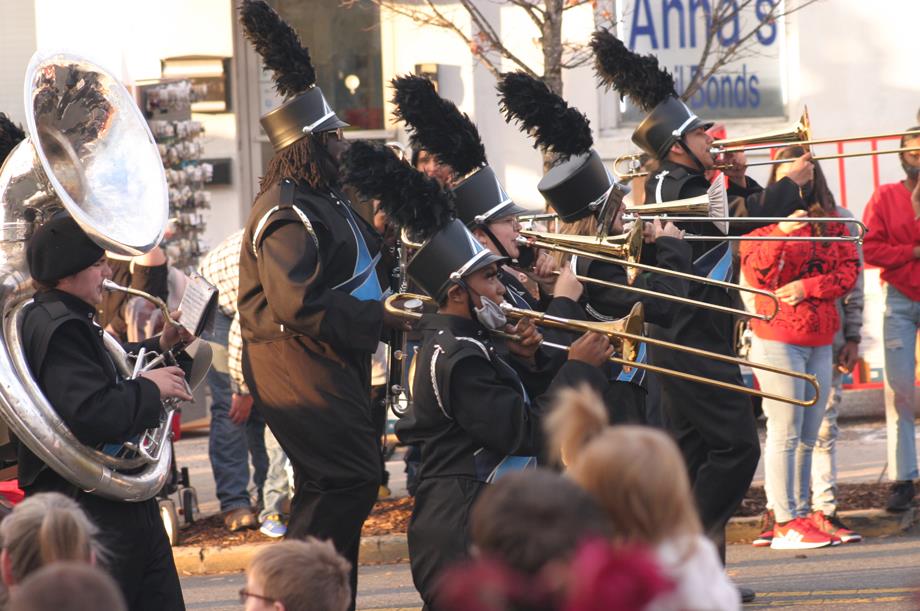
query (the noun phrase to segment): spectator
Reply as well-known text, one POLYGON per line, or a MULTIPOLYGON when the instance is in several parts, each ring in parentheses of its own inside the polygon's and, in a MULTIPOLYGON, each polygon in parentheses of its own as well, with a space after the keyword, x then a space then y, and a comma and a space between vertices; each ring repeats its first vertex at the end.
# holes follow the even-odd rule
POLYGON ((695 509, 685 465, 676 444, 664 433, 654 428, 632 425, 609 426, 607 414, 600 397, 589 389, 563 390, 544 424, 550 439, 549 448, 568 466, 568 475, 596 498, 611 519, 617 541, 625 543, 651 546, 665 576, 674 582, 675 590, 655 602, 655 609, 714 610, 740 609, 740 594, 725 575, 715 545, 703 535, 699 517, 695 509))
POLYGON ((72 562, 61 562, 42 568, 25 580, 20 588, 12 595, 10 611, 127 611, 126 603, 114 580, 102 570, 89 565, 72 562))
MULTIPOLYGON (((772 321, 752 320, 752 360, 816 376, 821 391, 816 398, 812 388, 786 375, 763 371, 757 373, 759 384, 777 394, 804 401, 815 398, 814 406, 804 407, 766 398, 761 403, 768 422, 764 461, 768 510, 774 511, 775 523, 770 546, 775 549, 809 549, 834 545, 840 542, 833 533, 844 526, 838 526, 810 512, 811 458, 828 398, 833 358, 832 343, 840 325, 836 302, 854 287, 859 270, 858 254, 852 242, 828 241, 751 241, 741 242, 740 252, 744 276, 752 287, 774 292, 779 299, 779 308, 772 321)), ((798 210, 789 216, 792 220, 756 229, 748 235, 754 237, 839 237, 848 235, 846 227, 839 223, 818 224, 796 221, 805 217, 834 217, 836 207, 819 164, 814 162, 814 180, 801 187, 807 210, 798 210)), ((778 158, 790 161, 774 166, 768 186, 781 181, 804 150, 797 145, 780 151, 778 158)), ((774 302, 758 295, 754 305, 760 314, 774 313, 774 302)))
POLYGON ((269 547, 258 553, 252 561, 247 572, 246 587, 240 590, 240 598, 247 611, 270 609, 277 611, 345 611, 351 602, 351 591, 349 583, 350 564, 336 552, 331 542, 309 537, 305 540, 289 540, 269 547))
POLYGON ((29 575, 48 564, 60 561, 74 561, 94 564, 103 553, 97 538, 99 531, 75 501, 57 492, 47 492, 33 495, 18 504, 10 514, 0 524, 0 537, 2 544, 0 555, 0 572, 4 584, 10 589, 20 583, 29 575))
MULTIPOLYGON (((202 276, 219 289, 219 306, 215 316, 213 330, 202 336, 212 344, 214 356, 207 378, 211 394, 211 418, 209 444, 209 456, 225 525, 231 531, 257 527, 257 517, 252 513, 250 496, 247 490, 250 475, 248 462, 251 454, 254 483, 260 498, 269 467, 264 438, 265 423, 257 409, 253 411, 253 399, 244 383, 240 383, 241 375, 230 376, 230 346, 235 351, 241 350, 237 304, 240 250, 243 231, 239 230, 226 238, 200 260, 199 271, 202 276)), ((236 365, 242 361, 236 351, 231 358, 236 365)))
POLYGON ((474 506, 471 516, 471 533, 476 552, 498 559, 514 570, 534 576, 550 561, 567 561, 583 540, 596 538, 613 539, 614 531, 609 520, 592 496, 567 478, 549 470, 540 468, 509 474, 484 490, 474 506))
MULTIPOLYGON (((847 528, 837 516, 837 480, 836 443, 839 433, 837 422, 839 405, 842 399, 843 375, 852 371, 858 359, 862 324, 864 295, 863 275, 860 269, 853 289, 842 298, 837 300, 837 309, 841 324, 834 338, 832 353, 834 360, 832 367, 832 382, 826 410, 818 434, 813 457, 811 473, 812 499, 812 519, 821 530, 839 538, 842 543, 858 542, 862 540, 861 535, 847 528)), ((836 214, 843 218, 853 218, 851 211, 836 205, 836 214)), ((853 224, 848 224, 852 236, 859 233, 853 224)), ((862 251, 857 247, 861 267, 862 251)))
MULTIPOLYGON (((885 284, 885 310, 883 331, 885 350, 885 396, 889 478, 894 482, 887 505, 888 511, 905 511, 911 506, 915 493, 913 480, 918 477, 914 422, 916 370, 916 339, 920 321, 920 180, 920 154, 916 151, 901 153, 901 163, 906 175, 905 180, 880 186, 867 204, 863 219, 869 230, 863 246, 866 263, 881 268, 881 279, 885 284)), ((901 139, 901 147, 920 147, 920 137, 908 136, 901 139)))

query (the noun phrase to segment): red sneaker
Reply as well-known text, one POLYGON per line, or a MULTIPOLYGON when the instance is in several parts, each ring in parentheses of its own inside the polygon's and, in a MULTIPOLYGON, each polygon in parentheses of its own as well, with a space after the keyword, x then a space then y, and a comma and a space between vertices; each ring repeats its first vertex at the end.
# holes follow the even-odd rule
POLYGON ((834 537, 818 530, 810 520, 803 518, 798 518, 783 524, 776 523, 770 547, 774 549, 785 550, 792 550, 815 549, 834 545, 834 537))
POLYGON ((775 525, 775 518, 772 510, 767 509, 761 517, 761 534, 752 541, 752 546, 757 547, 770 547, 773 538, 775 525))
POLYGON ((836 515, 827 516, 821 511, 817 511, 810 514, 809 519, 818 530, 830 536, 838 538, 843 543, 852 543, 862 541, 862 536, 846 527, 836 515))

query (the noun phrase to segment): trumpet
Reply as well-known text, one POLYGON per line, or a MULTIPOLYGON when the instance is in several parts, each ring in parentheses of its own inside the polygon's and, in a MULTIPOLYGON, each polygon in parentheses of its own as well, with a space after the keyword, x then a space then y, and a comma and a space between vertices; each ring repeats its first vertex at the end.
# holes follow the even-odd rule
MULTIPOLYGON (((622 356, 610 356, 608 361, 626 367, 634 367, 703 384, 711 385, 745 394, 806 407, 815 404, 820 389, 815 376, 784 369, 770 365, 751 362, 746 360, 647 337, 640 333, 644 321, 640 302, 635 304, 630 314, 620 320, 609 323, 573 320, 515 307, 504 301, 501 306, 506 315, 517 319, 526 318, 532 319, 538 325, 576 332, 595 332, 603 334, 612 340, 622 356), (711 379, 680 371, 635 361, 636 349, 640 343, 646 343, 684 352, 697 356, 750 367, 801 379, 814 388, 814 396, 806 401, 787 397, 741 385, 711 379)), ((418 300, 431 306, 434 302, 428 297, 411 294, 393 294, 385 300, 385 307, 391 314, 413 320, 421 318, 422 314, 416 311, 408 311, 400 307, 397 303, 418 300)), ((549 348, 569 351, 570 346, 544 341, 542 345, 549 348)), ((502 336, 509 337, 508 333, 498 333, 502 336)))
POLYGON ((691 281, 731 290, 739 290, 768 298, 773 302, 774 310, 769 319, 774 317, 779 308, 778 298, 771 292, 764 290, 668 269, 639 262, 643 240, 641 224, 636 223, 628 233, 604 239, 600 238, 523 230, 517 240, 519 244, 592 259, 627 267, 627 280, 631 284, 640 270, 681 278, 691 281))

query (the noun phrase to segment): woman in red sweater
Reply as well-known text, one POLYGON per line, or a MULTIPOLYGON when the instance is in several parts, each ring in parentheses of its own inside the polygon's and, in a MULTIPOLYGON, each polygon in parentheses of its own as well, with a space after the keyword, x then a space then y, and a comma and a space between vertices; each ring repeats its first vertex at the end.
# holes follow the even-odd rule
MULTIPOLYGON (((904 511, 910 508, 915 494, 914 481, 918 477, 917 454, 914 422, 916 370, 915 350, 917 334, 920 329, 920 179, 920 155, 915 151, 901 154, 902 166, 906 175, 905 180, 879 186, 866 207, 863 219, 869 230, 864 243, 865 262, 881 268, 881 279, 885 286, 885 306, 883 334, 885 349, 885 396, 889 478, 894 482, 886 508, 891 511, 904 511)), ((920 147, 920 137, 904 137, 901 142, 902 147, 920 147)))
MULTIPOLYGON (((816 403, 810 407, 801 407, 778 401, 763 400, 763 409, 767 419, 767 434, 764 453, 765 481, 768 508, 774 512, 776 521, 771 546, 776 549, 807 549, 831 545, 840 541, 819 530, 809 518, 811 457, 824 412, 832 374, 832 343, 840 322, 835 302, 854 286, 859 268, 858 253, 853 243, 836 241, 746 241, 741 243, 742 270, 747 281, 754 287, 774 291, 780 301, 780 310, 772 321, 753 320, 752 356, 754 360, 816 376, 821 390, 816 403)), ((820 224, 797 222, 795 218, 836 216, 834 199, 816 162, 814 181, 803 188, 803 198, 810 206, 789 216, 792 220, 756 229, 751 236, 849 236, 845 225, 834 223, 820 224)), ((804 400, 810 399, 814 391, 801 380, 767 372, 757 373, 761 387, 776 393, 804 400)), ((780 152, 779 157, 793 160, 804 153, 802 147, 792 146, 780 152)), ((771 184, 785 175, 792 163, 775 165, 770 180, 771 184)), ((772 302, 758 296, 755 306, 760 313, 772 312, 772 302)))

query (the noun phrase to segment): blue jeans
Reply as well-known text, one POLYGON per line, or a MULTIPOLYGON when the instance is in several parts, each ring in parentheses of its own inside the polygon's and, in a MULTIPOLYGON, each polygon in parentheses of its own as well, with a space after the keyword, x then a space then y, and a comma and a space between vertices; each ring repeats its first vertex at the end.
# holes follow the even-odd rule
POLYGON ((916 338, 920 322, 920 302, 911 300, 889 283, 885 288, 886 298, 883 331, 885 350, 885 400, 887 431, 888 474, 890 479, 897 481, 913 480, 918 478, 917 456, 915 438, 915 400, 916 338))
MULTIPOLYGON (((762 339, 755 336, 752 345, 752 360, 791 370, 815 375, 821 390, 816 403, 809 407, 797 406, 777 400, 764 399, 762 405, 768 421, 764 455, 765 487, 768 508, 774 510, 776 521, 783 522, 808 515, 810 508, 810 485, 812 453, 823 417, 831 379, 832 361, 832 348, 830 344, 818 347, 802 346, 762 339)), ((815 395, 812 387, 800 379, 758 370, 757 375, 761 387, 773 393, 806 401, 815 395)))
POLYGON ((202 338, 210 342, 214 351, 212 366, 207 375, 212 400, 209 445, 209 455, 221 512, 243 507, 251 507, 251 500, 247 488, 249 481, 249 454, 252 458, 253 481, 257 491, 261 491, 268 467, 268 462, 263 435, 266 423, 254 408, 248 421, 241 426, 230 421, 229 414, 232 394, 227 362, 227 345, 231 319, 218 311, 215 317, 214 330, 202 338))
POLYGON ((812 490, 812 511, 821 511, 826 515, 834 515, 837 509, 837 477, 836 442, 839 435, 838 412, 842 397, 843 374, 839 372, 835 364, 837 355, 844 345, 842 341, 833 345, 832 352, 832 380, 824 416, 818 434, 813 453, 811 474, 812 490))
POLYGON ((270 514, 278 514, 282 516, 286 515, 285 505, 289 503, 292 496, 293 480, 293 472, 290 462, 270 428, 266 426, 264 430, 264 442, 268 457, 268 470, 263 486, 264 507, 259 516, 259 522, 264 521, 270 514))

